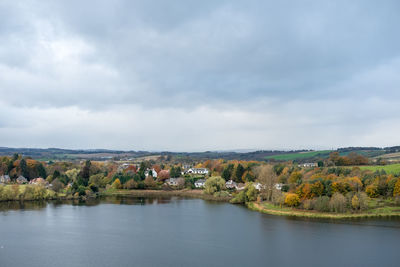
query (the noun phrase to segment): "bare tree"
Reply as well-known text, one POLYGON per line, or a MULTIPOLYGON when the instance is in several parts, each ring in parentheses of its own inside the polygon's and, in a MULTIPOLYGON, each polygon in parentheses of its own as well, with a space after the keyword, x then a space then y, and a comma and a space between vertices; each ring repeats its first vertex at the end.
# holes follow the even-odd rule
POLYGON ((266 201, 271 201, 272 199, 273 191, 277 189, 275 189, 275 185, 277 181, 277 177, 272 165, 263 165, 256 168, 256 172, 258 179, 258 180, 262 186, 261 193, 264 199, 268 200, 266 201))

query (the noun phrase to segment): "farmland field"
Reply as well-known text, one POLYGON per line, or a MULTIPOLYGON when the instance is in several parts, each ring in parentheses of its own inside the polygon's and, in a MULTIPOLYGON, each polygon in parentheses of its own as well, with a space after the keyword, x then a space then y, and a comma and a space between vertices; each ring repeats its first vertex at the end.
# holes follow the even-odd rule
POLYGON ((363 170, 370 170, 372 171, 383 170, 387 173, 396 174, 400 174, 400 164, 389 164, 391 165, 379 166, 360 166, 360 169, 363 170))
POLYGON ((292 160, 296 160, 310 158, 319 157, 323 158, 327 158, 332 150, 321 150, 321 151, 301 152, 293 153, 289 153, 274 155, 268 156, 264 158, 266 159, 285 160, 287 161, 292 160))

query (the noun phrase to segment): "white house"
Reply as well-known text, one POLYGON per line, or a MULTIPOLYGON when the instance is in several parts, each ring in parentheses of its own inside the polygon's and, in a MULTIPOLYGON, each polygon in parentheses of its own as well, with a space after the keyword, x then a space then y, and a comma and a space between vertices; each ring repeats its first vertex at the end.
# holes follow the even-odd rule
POLYGON ((261 183, 254 183, 253 186, 254 186, 256 190, 261 191, 261 190, 263 187, 261 183))
POLYGON ((170 179, 166 179, 165 181, 168 185, 173 186, 178 186, 178 178, 168 178, 170 179))
POLYGON ((314 167, 318 167, 318 163, 312 163, 308 162, 310 163, 304 163, 297 165, 300 167, 309 168, 314 167))
POLYGON ((234 180, 230 180, 226 182, 226 188, 228 189, 232 189, 236 188, 237 185, 236 182, 232 181, 234 180))
POLYGON ((210 171, 206 168, 191 168, 187 170, 187 173, 194 174, 200 174, 207 175, 209 172, 210 171))
POLYGON ((283 190, 282 189, 283 184, 279 183, 278 183, 274 185, 275 189, 279 190, 283 190))
POLYGON ((154 178, 157 178, 157 171, 156 173, 155 169, 148 169, 145 171, 145 175, 146 177, 150 175, 154 178))
POLYGON ((10 183, 11 180, 9 175, 2 175, 0 178, 0 184, 5 184, 10 183))
POLYGON ((38 185, 43 185, 45 186, 49 184, 46 180, 40 177, 33 179, 29 182, 29 184, 38 185))
POLYGON ((196 188, 203 188, 205 185, 206 180, 204 179, 200 179, 196 181, 195 182, 194 184, 196 188))

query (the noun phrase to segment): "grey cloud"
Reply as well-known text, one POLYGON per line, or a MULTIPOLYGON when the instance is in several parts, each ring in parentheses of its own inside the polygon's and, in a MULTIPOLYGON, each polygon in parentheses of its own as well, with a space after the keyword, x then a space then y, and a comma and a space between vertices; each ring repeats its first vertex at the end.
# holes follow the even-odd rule
POLYGON ((184 124, 191 120, 200 121, 206 129, 213 132, 221 147, 229 149, 231 144, 241 144, 242 148, 256 147, 257 143, 264 148, 279 148, 314 144, 321 147, 330 139, 332 145, 357 145, 359 141, 380 143, 379 138, 383 136, 392 142, 395 138, 387 135, 384 127, 396 122, 399 104, 400 37, 397 32, 400 5, 398 1, 256 1, 104 1, 40 1, 32 0, 18 3, 7 1, 0 2, 0 103, 5 113, 0 116, 0 136, 12 144, 12 129, 36 129, 38 146, 47 143, 40 139, 41 130, 34 125, 42 125, 50 135, 56 133, 59 139, 48 136, 45 140, 53 140, 55 147, 68 134, 68 145, 72 146, 75 139, 83 144, 89 140, 93 130, 101 133, 90 142, 108 145, 103 140, 112 133, 100 127, 110 123, 124 135, 114 146, 122 146, 132 139, 139 140, 147 149, 164 148, 197 149, 190 143, 197 139, 200 148, 210 149, 207 141, 210 135, 201 136, 196 129, 184 124), (151 148, 154 136, 137 128, 124 127, 125 122, 134 125, 147 124, 150 118, 158 127, 166 127, 170 124, 184 129, 188 136, 182 144, 175 140, 177 131, 167 135, 166 145, 158 141, 151 148), (63 134, 51 129, 51 119, 59 121, 60 127, 86 128, 87 134, 72 132, 63 134), (84 117, 66 114, 73 110, 84 117), (12 120, 6 114, 16 114, 12 120))

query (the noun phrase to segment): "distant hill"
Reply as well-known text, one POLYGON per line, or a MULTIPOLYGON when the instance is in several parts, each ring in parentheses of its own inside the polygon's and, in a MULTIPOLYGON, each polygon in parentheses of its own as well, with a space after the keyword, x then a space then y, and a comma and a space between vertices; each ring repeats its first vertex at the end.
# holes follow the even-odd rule
POLYGON ((76 160, 89 159, 93 160, 120 159, 131 159, 148 157, 157 155, 172 158, 181 161, 187 161, 205 159, 245 160, 270 161, 289 161, 304 162, 327 158, 331 152, 336 151, 343 155, 347 155, 352 152, 360 154, 370 158, 384 158, 388 159, 400 152, 400 145, 393 147, 380 148, 376 147, 354 147, 340 148, 336 150, 295 150, 291 151, 269 150, 263 150, 246 152, 232 151, 217 151, 195 152, 168 152, 130 151, 99 149, 80 150, 53 148, 14 148, 0 147, 0 155, 5 156, 10 156, 16 153, 39 160, 76 160))

